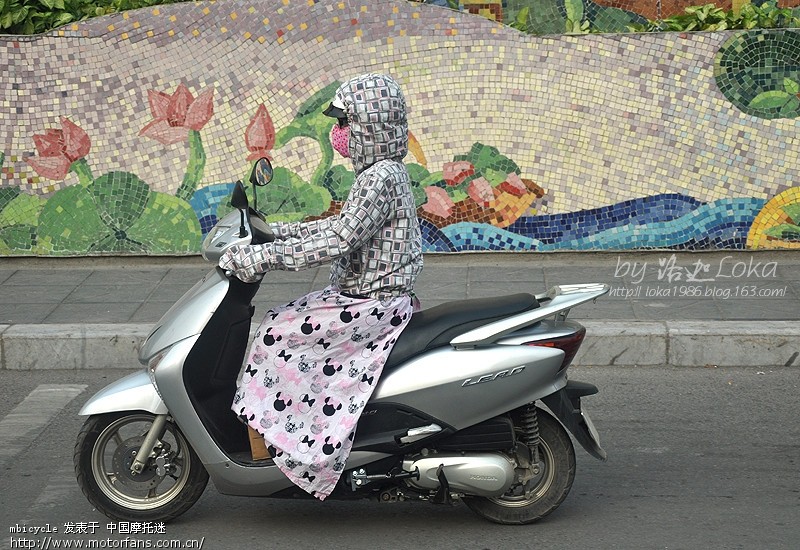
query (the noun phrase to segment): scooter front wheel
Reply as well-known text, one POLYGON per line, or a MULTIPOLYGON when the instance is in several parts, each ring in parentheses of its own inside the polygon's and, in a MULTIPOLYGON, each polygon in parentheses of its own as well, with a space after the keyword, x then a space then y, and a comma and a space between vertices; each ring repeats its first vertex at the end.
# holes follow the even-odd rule
POLYGON ((574 480, 576 463, 574 449, 570 437, 558 421, 542 410, 538 409, 540 471, 538 475, 525 483, 514 486, 505 494, 497 498, 467 497, 463 500, 473 512, 493 522, 503 524, 527 524, 532 523, 546 516, 556 509, 567 496, 574 480))
POLYGON ((137 453, 155 418, 152 414, 145 412, 124 412, 92 416, 87 419, 78 435, 74 456, 75 471, 79 485, 90 502, 102 513, 111 519, 166 522, 184 513, 199 499, 208 481, 208 475, 198 457, 176 425, 168 420, 163 435, 156 444, 141 473, 134 473, 131 468, 137 453))

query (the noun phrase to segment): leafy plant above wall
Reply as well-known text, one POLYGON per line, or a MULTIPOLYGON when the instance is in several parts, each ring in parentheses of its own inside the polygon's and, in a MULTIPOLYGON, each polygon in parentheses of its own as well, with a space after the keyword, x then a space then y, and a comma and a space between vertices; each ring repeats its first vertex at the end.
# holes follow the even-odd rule
POLYGON ((590 22, 585 19, 584 0, 564 0, 564 5, 566 12, 566 33, 569 34, 590 32, 590 22))
POLYGON ((793 28, 800 27, 800 19, 792 8, 779 8, 776 0, 768 0, 759 4, 746 3, 738 10, 725 10, 711 3, 700 6, 685 7, 684 14, 659 20, 653 20, 643 24, 631 24, 630 30, 638 32, 651 32, 672 31, 676 32, 697 31, 719 31, 731 29, 782 28, 793 28))
POLYGON ((98 16, 140 8, 181 2, 190 0, 0 0, 0 33, 17 34, 32 34, 43 33, 66 24, 79 21, 98 16))
POLYGON ((618 8, 601 5, 591 0, 526 0, 527 5, 523 7, 517 12, 509 11, 510 19, 507 19, 509 26, 526 33, 535 35, 558 34, 617 33, 630 31, 629 26, 633 24, 646 24, 647 19, 633 12, 618 8))
MULTIPOLYGON (((780 28, 799 28, 798 8, 779 8, 776 0, 769 0, 757 4, 746 3, 739 9, 726 10, 712 3, 686 7, 684 13, 658 20, 648 20, 633 12, 617 8, 600 5, 591 0, 536 0, 538 8, 540 3, 551 3, 556 6, 563 22, 560 32, 571 34, 637 32, 657 32, 718 31, 731 29, 780 28)), ((555 32, 551 24, 541 20, 541 14, 524 7, 515 16, 509 26, 530 34, 545 34, 555 32)))

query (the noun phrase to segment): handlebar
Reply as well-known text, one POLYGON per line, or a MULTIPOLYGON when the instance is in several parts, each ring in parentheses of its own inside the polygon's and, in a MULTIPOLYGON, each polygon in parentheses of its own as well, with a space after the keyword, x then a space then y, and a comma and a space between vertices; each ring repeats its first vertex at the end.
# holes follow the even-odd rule
POLYGON ((263 219, 260 214, 251 210, 249 213, 249 220, 253 235, 252 234, 251 244, 263 244, 275 241, 274 233, 263 219))

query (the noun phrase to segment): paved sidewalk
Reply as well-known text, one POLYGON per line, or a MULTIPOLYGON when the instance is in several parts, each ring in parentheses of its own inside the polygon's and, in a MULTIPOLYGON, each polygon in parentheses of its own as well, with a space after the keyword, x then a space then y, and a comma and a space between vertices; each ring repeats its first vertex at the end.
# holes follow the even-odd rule
MULTIPOLYGON (((800 252, 754 252, 740 251, 685 253, 656 251, 615 253, 492 254, 426 255, 425 268, 416 289, 425 308, 448 301, 521 292, 539 293, 554 285, 583 282, 605 282, 613 287, 608 296, 575 309, 569 317, 584 321, 590 333, 576 363, 590 365, 617 364, 695 364, 775 366, 800 365, 800 252)), ((212 267, 199 257, 73 258, 3 258, 0 264, 0 331, 2 369, 130 367, 137 365, 135 347, 166 310, 212 267)), ((269 306, 282 303, 327 284, 328 267, 299 272, 270 272, 255 301, 257 322, 269 306)))

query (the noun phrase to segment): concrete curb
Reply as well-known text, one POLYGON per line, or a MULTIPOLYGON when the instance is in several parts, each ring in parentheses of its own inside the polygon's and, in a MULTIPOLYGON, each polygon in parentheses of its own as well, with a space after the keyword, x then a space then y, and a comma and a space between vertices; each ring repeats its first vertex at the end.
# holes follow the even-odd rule
POLYGON ((573 364, 588 366, 616 365, 621 366, 645 366, 666 365, 683 367, 704 366, 734 367, 745 366, 776 367, 800 366, 800 323, 792 321, 668 321, 660 322, 614 321, 586 321, 581 323, 587 327, 587 337, 573 364))
POLYGON ((678 366, 706 365, 729 366, 758 366, 779 367, 800 366, 800 323, 791 321, 730 321, 722 323, 710 323, 694 321, 681 322, 667 321, 669 363, 678 366))
POLYGON ((137 350, 152 328, 150 324, 19 324, 15 325, 0 325, 0 365, 6 370, 87 369, 112 368, 135 368, 140 366, 137 359, 137 350))
MULTIPOLYGON (((574 362, 577 366, 656 366, 703 367, 709 365, 721 367, 753 366, 768 368, 800 366, 800 323, 791 321, 669 321, 659 322, 586 320, 587 337, 574 362)), ((136 368, 140 366, 137 360, 138 347, 152 328, 151 324, 18 324, 0 326, 0 369, 9 370, 136 368)))

